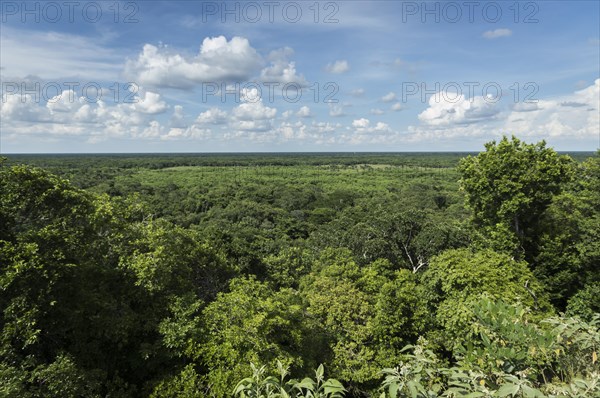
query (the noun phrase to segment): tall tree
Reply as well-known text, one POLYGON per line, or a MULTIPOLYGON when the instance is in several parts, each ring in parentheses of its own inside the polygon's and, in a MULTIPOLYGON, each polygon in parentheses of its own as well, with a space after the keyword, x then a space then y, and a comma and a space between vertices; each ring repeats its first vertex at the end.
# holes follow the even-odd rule
POLYGON ((484 145, 486 150, 475 157, 471 156, 462 159, 459 165, 461 176, 461 187, 466 194, 467 203, 472 212, 475 224, 491 231, 504 229, 513 232, 527 259, 533 258, 539 230, 538 226, 542 215, 552 201, 554 196, 560 193, 565 183, 571 180, 574 172, 574 163, 570 157, 558 155, 553 149, 546 147, 545 140, 535 144, 527 144, 513 136, 510 140, 504 136, 499 143, 493 141, 484 145))

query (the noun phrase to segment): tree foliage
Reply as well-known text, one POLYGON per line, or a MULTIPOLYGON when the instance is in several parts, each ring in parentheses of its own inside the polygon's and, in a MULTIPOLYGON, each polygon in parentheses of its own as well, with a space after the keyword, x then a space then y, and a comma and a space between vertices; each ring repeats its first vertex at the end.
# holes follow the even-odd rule
POLYGON ((458 168, 461 175, 461 188, 465 191, 468 205, 477 224, 483 227, 493 228, 499 225, 509 226, 512 233, 514 233, 528 258, 535 254, 535 246, 539 233, 539 222, 543 214, 551 203, 554 196, 560 193, 563 185, 573 177, 573 161, 567 156, 560 156, 543 141, 536 144, 527 144, 513 136, 510 140, 505 136, 497 143, 493 141, 485 145, 486 150, 475 157, 469 156, 461 160, 458 168))
POLYGON ((460 154, 181 155, 14 157, 0 160, 0 396, 15 397, 259 397, 367 397, 578 397, 599 395, 598 355, 600 234, 600 165, 598 155, 577 163, 545 146, 504 138, 486 145, 485 152, 459 162, 460 154), (45 166, 48 170, 17 164, 22 161, 45 166))

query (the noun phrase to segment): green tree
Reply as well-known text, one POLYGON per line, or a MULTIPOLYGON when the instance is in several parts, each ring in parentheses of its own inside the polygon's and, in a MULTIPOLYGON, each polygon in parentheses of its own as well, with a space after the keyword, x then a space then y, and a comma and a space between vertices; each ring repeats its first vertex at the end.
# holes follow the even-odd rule
POLYGON ((136 222, 138 215, 126 206, 116 205, 104 197, 96 197, 72 187, 69 183, 39 169, 17 166, 0 169, 0 268, 0 302, 1 312, 0 357, 5 365, 26 375, 23 389, 33 396, 65 396, 58 392, 62 387, 44 391, 39 389, 38 375, 43 368, 43 376, 59 386, 62 381, 73 384, 64 391, 85 391, 101 394, 121 387, 133 394, 159 369, 140 366, 144 361, 143 347, 152 345, 154 337, 143 326, 151 312, 140 310, 140 305, 147 297, 118 267, 122 242, 131 236, 126 221, 136 222))
POLYGON ((165 221, 148 221, 143 208, 134 199, 111 199, 105 195, 97 196, 75 188, 68 182, 39 169, 17 166, 0 168, 0 306, 0 377, 7 380, 13 395, 37 397, 120 396, 142 396, 150 392, 156 382, 175 373, 186 364, 190 342, 196 338, 189 329, 196 323, 202 300, 212 300, 230 274, 220 255, 198 240, 196 234, 174 227, 165 221))
POLYGON ((483 294, 510 302, 521 302, 536 309, 541 314, 550 312, 551 308, 541 286, 525 262, 515 260, 508 255, 495 252, 489 249, 474 252, 470 249, 447 250, 433 258, 429 267, 421 276, 426 300, 437 326, 432 333, 433 342, 438 342, 450 350, 458 344, 464 344, 470 326, 471 312, 470 307, 481 299, 483 294))
POLYGON ((583 162, 577 169, 576 179, 568 185, 566 190, 554 199, 541 221, 542 233, 539 242, 539 253, 534 259, 536 275, 550 293, 554 305, 561 310, 565 310, 569 298, 589 284, 600 283, 599 269, 600 259, 600 201, 598 193, 600 188, 600 156, 596 155, 583 162))
POLYGON ((378 354, 385 366, 393 366, 400 356, 401 350, 408 344, 414 344, 421 335, 425 334, 431 325, 433 320, 427 308, 425 299, 425 292, 416 275, 408 270, 399 270, 389 280, 378 285, 377 301, 375 307, 375 316, 372 322, 373 326, 373 335, 378 347, 378 354))
POLYGON ((571 316, 578 316, 585 320, 591 321, 595 314, 600 314, 600 282, 597 282, 588 284, 569 299, 568 304, 566 309, 566 313, 571 316))
POLYGON ((275 292, 271 290, 267 284, 251 279, 236 278, 231 281, 229 292, 219 294, 216 300, 209 304, 203 311, 204 324, 201 329, 202 338, 195 358, 206 371, 205 384, 209 388, 211 396, 222 397, 228 396, 233 386, 240 376, 250 372, 249 363, 273 363, 277 358, 296 369, 303 365, 301 355, 302 340, 305 333, 302 320, 303 314, 300 298, 292 289, 285 289, 275 292))
POLYGON ((497 227, 508 226, 524 250, 527 259, 531 260, 537 253, 536 246, 540 232, 539 225, 542 215, 551 203, 554 196, 561 192, 565 183, 573 177, 573 161, 567 156, 560 156, 543 141, 536 144, 527 144, 513 136, 511 140, 504 136, 497 144, 495 141, 485 144, 485 151, 474 157, 469 156, 461 160, 458 168, 461 174, 461 187, 466 193, 467 204, 471 210, 476 225, 487 228, 491 232, 497 227))

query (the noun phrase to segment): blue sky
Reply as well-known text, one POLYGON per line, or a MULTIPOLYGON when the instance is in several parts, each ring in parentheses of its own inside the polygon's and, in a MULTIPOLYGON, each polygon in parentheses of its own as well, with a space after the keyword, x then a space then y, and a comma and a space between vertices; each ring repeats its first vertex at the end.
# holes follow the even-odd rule
POLYGON ((0 153, 43 152, 380 151, 442 151, 481 150, 483 143, 511 133, 529 142, 544 139, 558 150, 596 150, 600 145, 600 1, 489 2, 329 1, 232 1, 107 1, 67 3, 61 2, 1 2, 0 43, 0 73, 2 97, 0 104, 0 153))

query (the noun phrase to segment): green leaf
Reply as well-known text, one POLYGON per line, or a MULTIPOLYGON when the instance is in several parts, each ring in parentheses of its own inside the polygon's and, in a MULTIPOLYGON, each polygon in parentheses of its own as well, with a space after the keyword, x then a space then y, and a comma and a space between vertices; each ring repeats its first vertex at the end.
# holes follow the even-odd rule
POLYGON ((392 398, 396 398, 397 396, 398 388, 398 384, 396 383, 392 383, 389 385, 388 392, 390 397, 392 398))
POLYGON ((513 384, 504 384, 496 391, 495 395, 499 397, 502 397, 511 396, 515 394, 519 391, 519 385, 513 384))
POLYGON ((322 380, 323 378, 324 372, 324 368, 322 364, 320 364, 316 371, 316 376, 317 380, 322 380))
POLYGON ((523 395, 524 393, 525 398, 542 398, 546 396, 540 391, 526 385, 522 385, 523 395))

